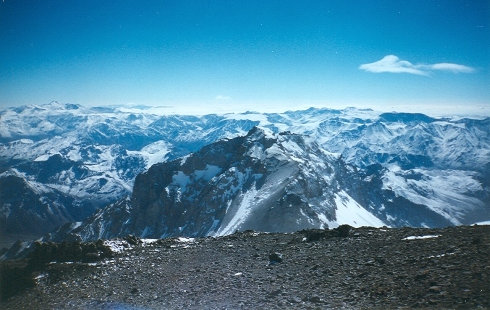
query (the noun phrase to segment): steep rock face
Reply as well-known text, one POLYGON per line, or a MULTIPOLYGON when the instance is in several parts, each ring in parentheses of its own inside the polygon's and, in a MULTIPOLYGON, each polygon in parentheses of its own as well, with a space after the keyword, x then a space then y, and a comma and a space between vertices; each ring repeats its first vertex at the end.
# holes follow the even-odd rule
POLYGON ((258 231, 289 232, 309 228, 336 227, 341 224, 348 224, 353 226, 414 225, 446 226, 451 224, 448 220, 423 205, 416 205, 407 200, 397 199, 392 191, 383 188, 379 172, 366 176, 344 162, 339 155, 327 152, 314 143, 306 142, 303 136, 287 132, 275 135, 265 129, 254 128, 245 136, 213 143, 190 155, 176 160, 154 165, 146 172, 139 175, 136 179, 132 196, 107 207, 75 228, 68 226, 51 236, 51 240, 89 240, 124 236, 130 234, 146 237, 226 235, 241 230, 253 229, 258 231))
POLYGON ((58 226, 73 219, 63 205, 71 203, 70 198, 65 196, 61 193, 56 191, 45 193, 36 188, 31 187, 23 178, 12 175, 0 177, 0 233, 8 234, 13 233, 20 234, 24 233, 35 234, 43 234, 53 230, 58 226))
POLYGON ((326 156, 318 150, 307 147, 301 137, 289 134, 275 137, 255 128, 247 136, 213 144, 182 160, 155 166, 146 173, 140 175, 136 180, 132 202, 138 210, 146 210, 134 219, 134 225, 141 228, 148 223, 147 218, 160 218, 164 220, 144 227, 143 234, 171 235, 180 234, 188 235, 229 234, 238 229, 255 229, 265 231, 288 231, 321 225, 321 221, 303 214, 310 211, 308 200, 323 196, 320 183, 334 171, 327 172, 328 167, 308 167, 313 175, 305 182, 307 170, 301 166, 311 156, 326 156), (164 226, 163 231, 157 226, 164 226))

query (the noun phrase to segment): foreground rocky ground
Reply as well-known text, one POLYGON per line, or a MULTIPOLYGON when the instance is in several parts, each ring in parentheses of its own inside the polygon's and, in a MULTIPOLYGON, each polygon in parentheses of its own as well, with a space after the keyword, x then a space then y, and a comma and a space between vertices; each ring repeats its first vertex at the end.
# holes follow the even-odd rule
POLYGON ((89 244, 41 245, 30 255, 31 260, 4 263, 2 283, 4 291, 9 292, 0 304, 1 309, 335 309, 343 308, 354 309, 378 308, 382 309, 405 308, 490 309, 490 226, 456 227, 440 229, 387 229, 365 228, 353 229, 341 225, 339 229, 305 231, 289 234, 267 234, 248 231, 221 238, 148 240, 132 238, 89 244), (19 276, 12 280, 12 269, 18 276, 27 270, 34 278, 34 286, 29 287, 28 278, 23 285, 19 285, 19 276), (15 293, 7 288, 17 284, 15 293))

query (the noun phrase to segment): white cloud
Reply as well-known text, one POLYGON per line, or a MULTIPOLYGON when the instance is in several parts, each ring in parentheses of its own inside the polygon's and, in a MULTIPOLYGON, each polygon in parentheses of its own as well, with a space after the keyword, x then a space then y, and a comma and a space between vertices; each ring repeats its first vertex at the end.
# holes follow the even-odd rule
POLYGON ((463 65, 450 63, 440 63, 436 64, 430 65, 431 69, 435 70, 450 71, 456 73, 471 73, 475 71, 475 69, 471 67, 463 65))
POLYGON ((412 64, 411 62, 404 60, 400 60, 396 55, 388 55, 373 63, 359 65, 359 69, 369 72, 378 73, 407 73, 411 74, 428 76, 431 72, 436 70, 441 71, 447 71, 455 73, 470 73, 475 71, 475 69, 471 67, 463 65, 450 63, 422 64, 412 64))
POLYGON ((227 101, 233 99, 229 96, 221 95, 217 95, 215 98, 216 100, 227 101))
POLYGON ((378 73, 388 72, 393 73, 407 73, 421 75, 427 75, 427 73, 416 68, 416 66, 411 63, 407 61, 400 60, 397 56, 393 55, 387 55, 380 60, 375 62, 361 65, 358 69, 364 70, 369 72, 378 73))

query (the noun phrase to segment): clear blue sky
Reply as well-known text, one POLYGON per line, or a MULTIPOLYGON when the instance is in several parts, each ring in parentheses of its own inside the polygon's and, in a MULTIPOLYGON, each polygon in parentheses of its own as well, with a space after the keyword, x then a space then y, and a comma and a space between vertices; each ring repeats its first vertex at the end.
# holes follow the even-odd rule
POLYGON ((391 107, 417 105, 454 105, 490 107, 490 1, 467 0, 351 1, 228 1, 193 1, 17 0, 3 0, 0 4, 0 107, 48 103, 52 100, 89 105, 118 104, 133 104, 215 108, 221 106, 239 109, 245 107, 250 109, 342 105, 385 105, 391 107))

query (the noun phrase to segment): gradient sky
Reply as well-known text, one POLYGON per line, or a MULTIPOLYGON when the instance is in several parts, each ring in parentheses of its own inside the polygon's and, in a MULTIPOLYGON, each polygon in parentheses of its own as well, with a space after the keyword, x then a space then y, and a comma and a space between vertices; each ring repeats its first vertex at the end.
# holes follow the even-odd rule
POLYGON ((48 103, 53 100, 88 105, 113 105, 128 104, 170 106, 189 109, 230 110, 282 110, 287 108, 357 106, 385 107, 394 110, 415 110, 427 106, 446 109, 450 107, 486 111, 490 110, 490 0, 446 1, 414 0, 406 1, 252 1, 195 1, 16 0, 3 0, 0 4, 0 107, 48 103))

